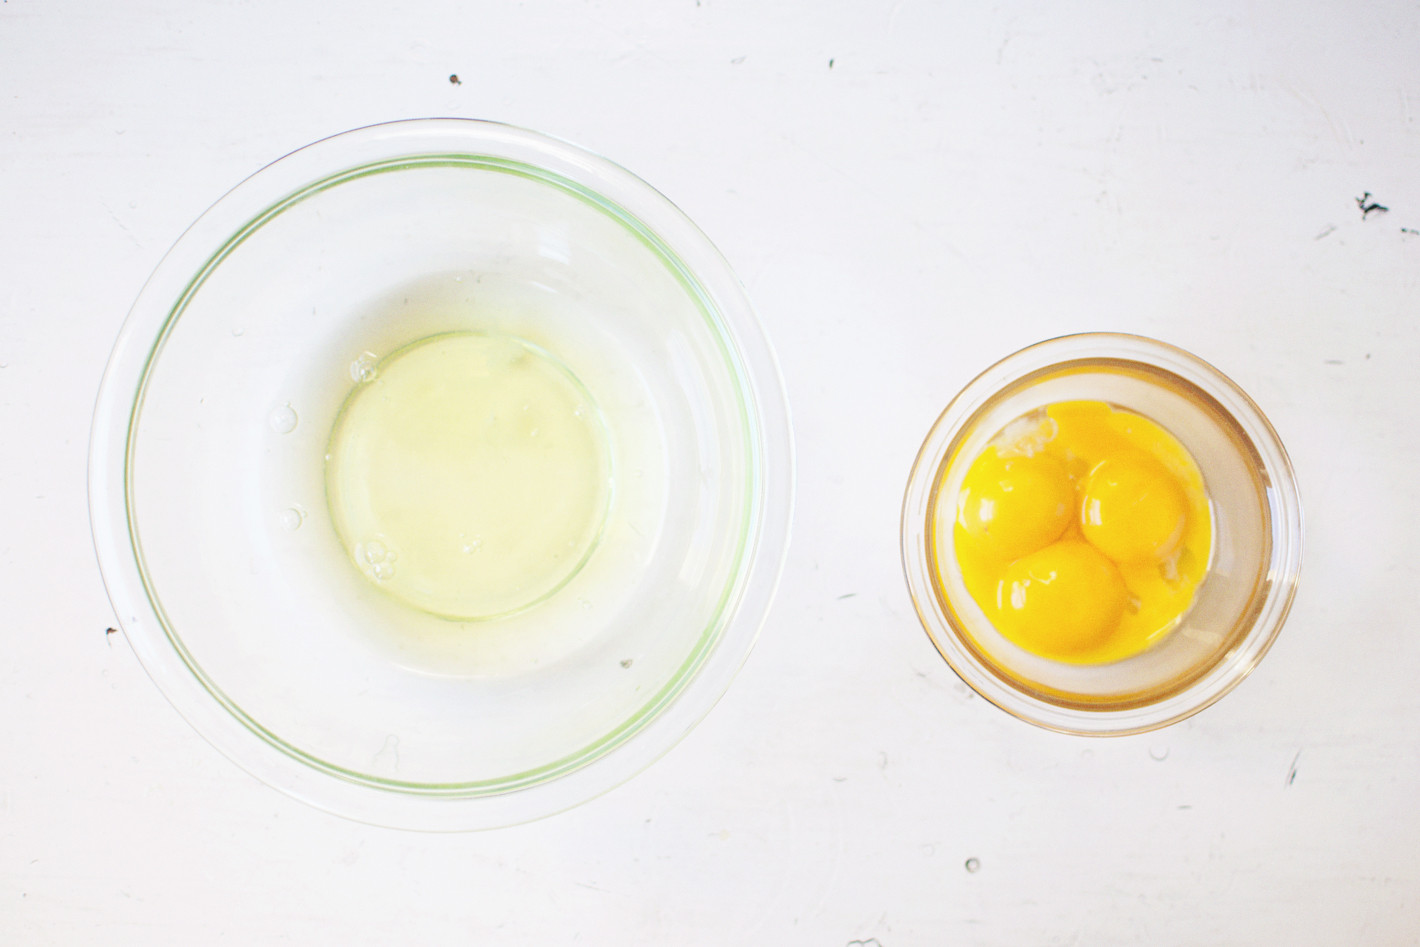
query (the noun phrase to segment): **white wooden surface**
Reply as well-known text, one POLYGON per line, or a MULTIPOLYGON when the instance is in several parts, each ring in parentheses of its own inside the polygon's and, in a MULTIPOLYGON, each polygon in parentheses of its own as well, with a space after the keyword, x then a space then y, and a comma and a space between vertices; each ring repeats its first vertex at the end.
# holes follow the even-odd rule
POLYGON ((1420 5, 1402 0, 1149 3, 685 1, 653 2, 6 0, 0 7, 0 944, 494 944, 801 945, 1420 944, 1420 660, 1418 392, 1420 209, 1420 5), (376 121, 430 115, 490 117, 546 131, 606 154, 655 184, 701 224, 740 272, 777 346, 793 407, 800 467, 796 533, 779 597, 748 666, 708 720, 659 764, 608 796, 558 818, 491 833, 429 837, 361 826, 304 807, 255 782, 195 736, 148 680, 114 623, 91 551, 84 494, 87 430, 100 372, 128 305, 169 244, 213 199, 260 166, 317 137, 376 121), (1297 605, 1273 652, 1237 692, 1190 721, 1150 736, 1094 742, 1036 731, 972 697, 938 658, 914 619, 898 563, 896 514, 918 441, 949 397, 984 365, 1034 340, 1087 328, 1137 331, 1188 347, 1228 372, 1263 404, 1292 452, 1306 505, 1307 550, 1297 605), (1363 218, 1355 200, 1367 192, 1390 210, 1363 218))

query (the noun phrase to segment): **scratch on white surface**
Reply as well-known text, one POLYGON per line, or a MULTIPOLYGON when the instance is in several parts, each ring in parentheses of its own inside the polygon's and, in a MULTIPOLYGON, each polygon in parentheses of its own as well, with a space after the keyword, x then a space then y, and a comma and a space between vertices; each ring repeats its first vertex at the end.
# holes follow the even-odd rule
POLYGON ((895 607, 891 603, 886 595, 880 595, 878 598, 878 603, 890 617, 901 620, 903 616, 901 612, 895 607))
POLYGON ((100 204, 114 222, 133 242, 138 248, 143 249, 143 244, 134 233, 129 229, 109 206, 100 200, 100 204))
POLYGON ((885 208, 891 208, 895 206, 893 202, 884 197, 863 180, 841 167, 833 163, 822 154, 801 144, 789 134, 780 135, 781 141, 816 162, 824 169, 851 185, 851 189, 869 197, 885 208))
POLYGON ((1286 786, 1290 787, 1294 783, 1298 771, 1297 766, 1302 751, 1299 749, 1293 758, 1290 764, 1286 781, 1286 786))
POLYGON ((1125 121, 1122 113, 1117 113, 1116 119, 1113 123, 1109 133, 1105 140, 1110 143, 1117 144, 1123 142, 1125 121))
POLYGON ((896 19, 903 5, 904 0, 896 0, 889 12, 887 23, 887 28, 888 32, 892 31, 894 27, 896 19))
POLYGON ((820 896, 813 909, 813 916, 821 916, 829 899, 834 892, 844 858, 844 836, 842 811, 837 791, 830 794, 835 843, 830 868, 820 896))
POLYGON ((579 882, 572 882, 575 886, 598 892, 604 894, 611 894, 612 892, 591 883, 579 882))
POLYGON ((400 763, 399 758, 399 739, 397 735, 388 734, 380 750, 374 757, 372 761, 373 765, 378 768, 388 768, 398 772, 400 763))
MULTIPOLYGON (((780 796, 775 807, 781 814, 784 841, 779 849, 780 856, 780 870, 772 887, 764 890, 759 915, 740 930, 745 943, 759 943, 759 939, 749 936, 765 930, 767 926, 781 922, 788 909, 783 907, 789 887, 798 876, 785 866, 804 862, 795 856, 801 847, 800 840, 805 837, 799 830, 795 815, 796 807, 787 797, 780 796)), ((816 839, 818 834, 809 834, 809 838, 816 839)), ((761 834, 757 837, 762 841, 765 837, 761 834)))
POLYGON ((1314 95, 1294 87, 1287 83, 1283 83, 1284 88, 1297 100, 1317 110, 1325 121, 1334 140, 1349 149, 1354 148, 1355 142, 1348 126, 1344 119, 1334 118, 1330 112, 1314 95))
POLYGON ((926 249, 930 243, 946 251, 973 272, 978 271, 972 259, 961 249, 950 241, 937 237, 929 241, 926 227, 921 218, 914 215, 911 219, 912 225, 919 236, 915 247, 916 255, 924 271, 931 270, 934 260, 927 255, 926 249))

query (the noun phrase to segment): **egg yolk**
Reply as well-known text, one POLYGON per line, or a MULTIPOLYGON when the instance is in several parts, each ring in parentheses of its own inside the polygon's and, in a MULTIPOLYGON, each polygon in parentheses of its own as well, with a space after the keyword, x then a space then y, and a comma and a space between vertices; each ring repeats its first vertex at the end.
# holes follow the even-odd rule
POLYGON ((1212 544, 1211 509, 1200 471, 1185 447, 1166 430, 1143 416, 1097 401, 1058 402, 1006 425, 970 463, 957 494, 952 546, 964 586, 1001 635, 1025 650, 1050 659, 1082 665, 1121 660, 1150 648, 1179 624, 1207 570, 1212 544))
POLYGON ((999 453, 989 451, 980 456, 969 472, 958 498, 958 522, 968 537, 984 551, 1002 558, 1013 559, 1039 549, 1060 537, 1071 523, 1074 504, 1074 490, 1064 464, 1048 455, 1002 457, 999 453))
POLYGON ((1122 563, 1164 559, 1173 552, 1182 538, 1187 516, 1186 500, 1180 487, 1159 464, 1146 456, 1133 457, 1111 457, 1100 462, 1090 473, 1083 486, 1081 525, 1084 538, 1112 560, 1122 563))
POLYGON ((997 590, 998 630, 1023 648, 1045 656, 1065 659, 1103 644, 1118 626, 1128 601, 1128 590, 1117 566, 1086 541, 1061 540, 1013 561, 1004 571, 997 590))

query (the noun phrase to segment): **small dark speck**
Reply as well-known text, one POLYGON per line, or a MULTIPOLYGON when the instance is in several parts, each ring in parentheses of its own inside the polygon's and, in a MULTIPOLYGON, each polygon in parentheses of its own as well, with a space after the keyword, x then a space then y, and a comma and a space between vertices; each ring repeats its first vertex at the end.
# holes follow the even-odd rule
POLYGON ((1180 805, 1176 808, 1179 810, 1189 810, 1193 806, 1186 804, 1184 805, 1180 805))
POLYGON ((1389 208, 1373 200, 1371 192, 1366 191, 1363 195, 1355 200, 1362 213, 1363 220, 1367 219, 1372 212, 1380 213, 1384 213, 1388 212, 1389 208))
POLYGON ((1286 783, 1287 786, 1291 786, 1295 781, 1297 774, 1297 766, 1302 750, 1298 750, 1293 759, 1290 765, 1286 783))
POLYGON ((833 57, 828 60, 828 67, 830 70, 834 68, 835 60, 833 57))
POLYGON ((747 56, 740 56, 730 60, 731 64, 737 65, 742 64, 745 60, 747 56))
POLYGON ((633 659, 629 658, 620 661, 620 666, 624 668, 630 668, 633 663, 633 659))
POLYGON ((1332 365, 1340 365, 1344 364, 1344 361, 1339 359, 1325 359, 1323 364, 1332 365))
POLYGON ((1367 360, 1371 359, 1371 353, 1366 353, 1364 357, 1367 360))
POLYGON ((1400 228, 1402 233, 1413 235, 1420 235, 1420 229, 1411 228, 1407 227, 1400 228))
POLYGON ((461 80, 457 74, 450 74, 449 79, 450 84, 455 85, 460 85, 462 84, 461 80))
POLYGON ((837 600, 845 600, 854 597, 859 593, 853 592, 851 593, 846 593, 837 597, 837 600))
POLYGON ((116 633, 117 633, 117 629, 113 627, 107 627, 105 633, 107 637, 116 633))
POLYGON ((1329 225, 1315 236, 1314 240, 1320 240, 1335 232, 1337 228, 1333 225, 1329 225))

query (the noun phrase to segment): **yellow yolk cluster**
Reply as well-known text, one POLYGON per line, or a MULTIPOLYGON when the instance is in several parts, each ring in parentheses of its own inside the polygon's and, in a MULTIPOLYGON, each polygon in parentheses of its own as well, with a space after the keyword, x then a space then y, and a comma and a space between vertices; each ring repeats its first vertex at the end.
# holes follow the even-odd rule
POLYGON ((1080 664, 1106 663, 1139 654, 1167 634, 1187 611, 1208 566, 1212 539, 1211 512, 1201 473, 1186 449, 1167 431, 1142 416, 1096 401, 1057 402, 1007 425, 970 465, 957 498, 954 547, 964 586, 1001 634, 1026 650, 1046 658, 1080 664))

